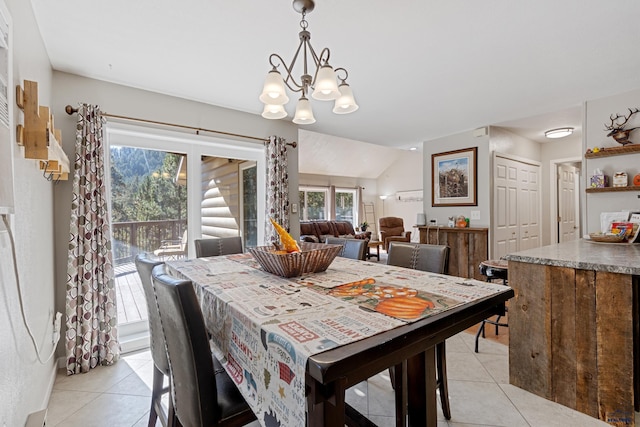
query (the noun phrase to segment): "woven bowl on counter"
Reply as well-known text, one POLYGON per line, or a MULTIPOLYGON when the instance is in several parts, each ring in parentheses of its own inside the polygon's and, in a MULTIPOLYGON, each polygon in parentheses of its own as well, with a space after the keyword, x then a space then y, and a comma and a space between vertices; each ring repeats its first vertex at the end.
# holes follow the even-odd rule
POLYGON ((317 243, 303 242, 300 244, 301 252, 285 253, 276 253, 272 246, 260 246, 248 249, 248 250, 265 271, 283 277, 293 277, 302 275, 306 273, 313 273, 325 271, 334 259, 342 249, 342 245, 325 244, 317 243))

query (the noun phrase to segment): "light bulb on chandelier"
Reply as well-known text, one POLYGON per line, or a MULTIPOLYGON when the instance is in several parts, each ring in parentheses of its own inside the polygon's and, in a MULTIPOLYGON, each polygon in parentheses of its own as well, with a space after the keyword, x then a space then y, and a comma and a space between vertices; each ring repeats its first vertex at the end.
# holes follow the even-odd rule
POLYGON ((302 29, 299 34, 300 43, 291 62, 288 67, 279 54, 271 54, 269 60, 272 67, 267 76, 259 99, 265 104, 262 116, 268 119, 280 119, 287 116, 284 106, 289 100, 286 93, 285 84, 292 92, 301 92, 293 122, 297 124, 311 124, 316 121, 313 115, 311 104, 307 96, 312 88, 311 97, 317 100, 334 100, 334 107, 332 111, 337 114, 346 114, 356 111, 359 107, 356 102, 350 87, 346 82, 349 73, 343 68, 333 69, 329 64, 330 51, 325 47, 318 56, 310 43, 310 33, 307 29, 308 24, 305 19, 306 13, 311 12, 315 6, 313 0, 293 0, 293 8, 303 16, 300 25, 302 29), (292 72, 300 51, 303 51, 303 73, 297 82, 292 72), (316 68, 312 77, 309 73, 307 61, 309 52, 312 60, 311 66, 316 68), (277 68, 283 63, 287 78, 283 79, 277 68), (340 80, 339 86, 336 79, 340 80))

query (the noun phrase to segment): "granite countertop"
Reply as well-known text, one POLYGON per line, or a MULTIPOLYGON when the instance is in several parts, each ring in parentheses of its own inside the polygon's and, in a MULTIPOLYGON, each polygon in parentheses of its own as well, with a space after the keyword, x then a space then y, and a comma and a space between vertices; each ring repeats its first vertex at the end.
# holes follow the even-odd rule
POLYGON ((505 260, 563 267, 567 267, 586 270, 603 271, 625 274, 640 275, 640 245, 636 244, 611 243, 601 243, 580 239, 578 240, 531 249, 509 254, 503 257, 505 260))

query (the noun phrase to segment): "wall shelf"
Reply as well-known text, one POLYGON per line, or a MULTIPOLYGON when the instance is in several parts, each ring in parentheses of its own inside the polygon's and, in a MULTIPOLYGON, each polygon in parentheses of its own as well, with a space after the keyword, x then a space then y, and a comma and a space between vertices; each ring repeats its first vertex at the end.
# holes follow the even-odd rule
POLYGON ((593 158, 613 156, 622 155, 627 154, 640 153, 640 144, 629 144, 624 146, 606 147, 600 151, 596 153, 591 152, 589 153, 585 153, 585 158, 593 158))
POLYGON ((56 180, 67 180, 70 169, 69 160, 61 147, 61 131, 54 128, 54 119, 48 107, 40 106, 38 102, 38 82, 24 80, 24 88, 16 86, 16 104, 24 113, 24 125, 17 125, 16 136, 18 144, 24 146, 24 158, 39 160, 40 168, 48 179, 56 180))
POLYGON ((613 187, 595 188, 591 187, 584 190, 588 193, 592 193, 613 192, 636 191, 640 191, 640 186, 627 186, 625 187, 613 187))

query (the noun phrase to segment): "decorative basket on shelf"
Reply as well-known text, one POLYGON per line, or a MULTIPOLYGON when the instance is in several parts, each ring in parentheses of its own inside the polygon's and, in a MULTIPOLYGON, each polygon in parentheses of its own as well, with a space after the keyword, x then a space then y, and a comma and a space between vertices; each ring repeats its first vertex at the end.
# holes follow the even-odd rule
POLYGON ((266 272, 285 277, 292 277, 299 276, 306 273, 313 273, 325 271, 334 259, 342 249, 342 245, 325 244, 305 242, 300 243, 301 252, 283 253, 277 252, 270 246, 260 246, 247 249, 266 272))
POLYGON ((626 238, 625 233, 619 234, 613 234, 593 233, 589 234, 591 240, 595 242, 606 243, 620 243, 624 242, 626 238))

